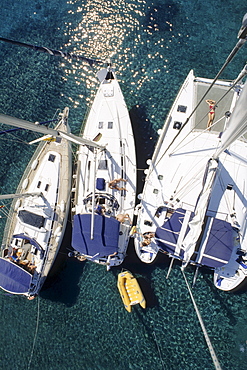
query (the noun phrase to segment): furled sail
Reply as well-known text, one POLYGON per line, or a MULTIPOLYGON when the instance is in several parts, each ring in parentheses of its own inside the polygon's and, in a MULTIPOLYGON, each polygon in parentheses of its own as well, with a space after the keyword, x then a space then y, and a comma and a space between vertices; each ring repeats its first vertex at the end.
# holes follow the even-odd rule
POLYGON ((199 238, 202 231, 203 223, 204 225, 205 216, 208 205, 215 176, 218 165, 217 161, 210 159, 206 170, 203 183, 203 187, 198 199, 195 211, 195 215, 189 223, 190 230, 189 231, 183 242, 184 252, 184 262, 182 266, 182 269, 186 267, 190 260, 195 250, 196 244, 199 238))

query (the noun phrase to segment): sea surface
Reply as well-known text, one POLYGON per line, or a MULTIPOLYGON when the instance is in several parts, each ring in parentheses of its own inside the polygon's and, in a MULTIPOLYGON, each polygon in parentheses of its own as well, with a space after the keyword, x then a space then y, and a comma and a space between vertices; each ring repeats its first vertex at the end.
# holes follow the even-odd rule
MULTIPOLYGON (((128 250, 128 255, 123 265, 108 272, 103 266, 67 258, 70 248, 71 226, 69 221, 64 243, 50 275, 39 297, 32 301, 0 291, 0 370, 40 370, 162 370, 215 369, 178 263, 175 264, 167 281, 166 277, 169 261, 162 256, 152 265, 145 265, 138 261, 131 241, 128 250), (116 284, 117 276, 122 267, 127 268, 137 277, 147 301, 147 310, 135 306, 130 314, 124 309, 116 284)), ((49 1, 39 0, 1 0, 0 19, 0 36, 55 49, 81 53, 85 56, 105 61, 110 58, 116 69, 117 74, 132 120, 137 148, 139 192, 142 188, 147 159, 151 157, 157 138, 157 130, 162 127, 164 120, 181 85, 190 70, 194 69, 196 76, 214 78, 237 41, 237 35, 247 8, 241 0, 173 0, 70 0, 49 1)), ((69 120, 73 133, 78 134, 95 95, 98 85, 96 74, 99 67, 91 67, 84 63, 67 60, 0 42, 0 112, 31 121, 46 121, 53 117, 57 109, 70 108, 69 120)), ((233 294, 221 292, 214 287, 211 272, 200 271, 193 292, 198 307, 220 364, 223 370, 247 370, 247 291, 233 294)), ((28 132, 0 135, 0 193, 14 193, 23 172, 35 148, 26 143, 36 136, 28 132)), ((234 79, 246 62, 247 50, 245 45, 223 73, 222 78, 234 79)), ((1 208, 0 233, 2 238, 8 205, 6 200, 6 207, 1 208)), ((193 279, 194 269, 188 268, 185 273, 190 284, 193 279)))

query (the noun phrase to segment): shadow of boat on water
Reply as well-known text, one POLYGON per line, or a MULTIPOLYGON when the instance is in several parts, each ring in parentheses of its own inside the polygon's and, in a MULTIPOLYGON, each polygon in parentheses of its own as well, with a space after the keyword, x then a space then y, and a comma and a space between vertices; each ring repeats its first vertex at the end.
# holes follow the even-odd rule
POLYGON ((85 263, 77 260, 76 258, 68 258, 68 252, 72 250, 71 246, 71 242, 72 228, 71 220, 69 218, 66 228, 62 244, 56 259, 50 272, 44 284, 40 293, 40 297, 55 302, 60 302, 64 304, 69 307, 74 305, 79 294, 80 287, 79 286, 79 281, 84 269, 85 263))
POLYGON ((138 195, 142 190, 144 183, 145 176, 143 171, 148 168, 146 161, 147 159, 151 158, 158 136, 157 132, 153 129, 153 125, 147 116, 145 106, 139 105, 131 108, 129 112, 130 117, 135 141, 136 152, 137 172, 137 187, 136 194, 138 195))

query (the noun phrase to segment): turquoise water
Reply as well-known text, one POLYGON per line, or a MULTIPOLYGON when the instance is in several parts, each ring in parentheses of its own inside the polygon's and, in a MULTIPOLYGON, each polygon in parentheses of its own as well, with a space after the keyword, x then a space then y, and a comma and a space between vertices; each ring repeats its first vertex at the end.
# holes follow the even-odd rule
MULTIPOLYGON (((9 370, 36 369, 52 370, 79 369, 91 370, 166 369, 182 370, 193 369, 214 369, 212 361, 178 264, 174 266, 169 279, 165 279, 168 269, 168 262, 163 256, 152 266, 142 264, 137 260, 131 243, 123 266, 131 270, 138 279, 147 300, 147 310, 135 306, 131 315, 124 309, 116 285, 118 268, 106 273, 105 267, 66 258, 67 250, 70 245, 70 222, 65 242, 51 274, 39 298, 33 301, 0 292, 0 337, 1 345, 0 368, 9 370)), ((141 191, 145 160, 151 156, 157 137, 156 131, 160 128, 182 82, 192 67, 196 75, 213 78, 237 41, 236 37, 246 9, 240 0, 217 1, 187 0, 168 1, 122 0, 55 1, 2 0, 0 14, 1 36, 48 47, 72 51, 79 50, 86 56, 104 60, 110 57, 115 65, 122 90, 132 118, 138 151, 139 187, 141 191)), ((6 44, 0 43, 0 112, 32 121, 42 121, 52 118, 56 110, 69 106, 72 131, 78 134, 86 112, 91 104, 98 85, 95 75, 96 69, 83 64, 64 60, 6 44)), ((201 270, 193 292, 207 330, 222 368, 231 370, 247 368, 247 330, 245 319, 247 312, 247 293, 230 294, 218 291, 213 285, 211 273, 201 270)), ((14 192, 24 169, 34 149, 26 144, 35 135, 20 132, 14 136, 0 137, 0 180, 1 194, 14 192)), ((234 79, 246 61, 247 49, 243 48, 224 73, 223 78, 234 79)), ((193 278, 193 270, 189 269, 185 272, 190 283, 193 278)), ((1 234, 6 220, 3 212, 0 227, 1 234)))

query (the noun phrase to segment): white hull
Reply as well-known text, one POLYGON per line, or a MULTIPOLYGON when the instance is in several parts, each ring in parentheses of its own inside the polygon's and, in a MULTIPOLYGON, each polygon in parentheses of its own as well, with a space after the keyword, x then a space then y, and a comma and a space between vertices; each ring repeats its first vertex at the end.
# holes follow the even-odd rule
MULTIPOLYGON (((12 203, 10 216, 5 228, 2 250, 2 254, 1 263, 10 268, 21 274, 24 280, 28 282, 28 274, 30 274, 30 283, 28 289, 17 287, 17 282, 12 285, 6 284, 3 289, 13 294, 22 294, 30 298, 35 297, 39 292, 52 266, 61 245, 66 225, 70 203, 71 179, 72 173, 71 150, 67 140, 62 139, 58 142, 52 141, 42 141, 33 156, 27 168, 17 189, 17 193, 21 195, 16 199, 12 203)), ((67 123, 67 118, 68 112, 66 109, 57 127, 62 131, 67 132, 68 128, 67 123)))
MULTIPOLYGON (((143 234, 151 232, 155 234, 148 247, 152 256, 152 263, 159 250, 182 261, 185 267, 188 262, 200 266, 207 266, 215 271, 215 284, 217 288, 224 290, 232 290, 243 281, 246 275, 246 269, 237 260, 241 249, 243 255, 247 253, 246 232, 246 216, 247 192, 246 188, 247 168, 246 156, 247 152, 247 145, 244 139, 238 139, 229 147, 228 151, 221 153, 217 160, 210 160, 221 144, 221 133, 227 127, 229 120, 225 115, 226 112, 232 112, 238 97, 241 86, 239 86, 225 96, 219 103, 215 111, 215 117, 211 129, 207 130, 208 113, 209 109, 207 104, 204 100, 197 111, 179 133, 176 128, 183 124, 205 92, 212 80, 195 78, 192 70, 181 89, 169 114, 157 144, 146 179, 138 212, 137 228, 139 233, 134 241, 137 253, 143 262, 150 262, 145 260, 146 247, 142 248, 143 234)), ((218 81, 206 98, 218 101, 231 85, 228 81, 218 81)))
MULTIPOLYGON (((94 149, 84 145, 79 146, 77 165, 76 182, 74 187, 75 193, 73 212, 76 215, 90 215, 89 225, 86 230, 90 233, 89 244, 93 243, 97 232, 95 222, 98 222, 100 217, 115 219, 120 215, 124 215, 128 214, 129 218, 119 224, 119 230, 118 247, 113 256, 103 255, 97 258, 99 251, 95 251, 94 255, 80 251, 80 258, 86 258, 100 264, 111 266, 115 266, 121 264, 126 254, 129 238, 129 234, 134 212, 136 188, 136 163, 134 139, 130 120, 127 108, 121 91, 114 72, 105 70, 100 71, 102 81, 96 95, 84 128, 83 135, 85 139, 92 140, 96 137, 100 138, 96 143, 106 148, 104 149, 94 149), (123 190, 110 189, 109 182, 119 178, 124 179, 117 184, 121 188, 127 189, 123 190), (99 204, 105 206, 105 216, 95 214, 95 210, 99 204)), ((74 237, 72 237, 72 245, 75 250, 78 250, 74 237)), ((103 241, 102 243, 107 247, 108 245, 103 241)))

